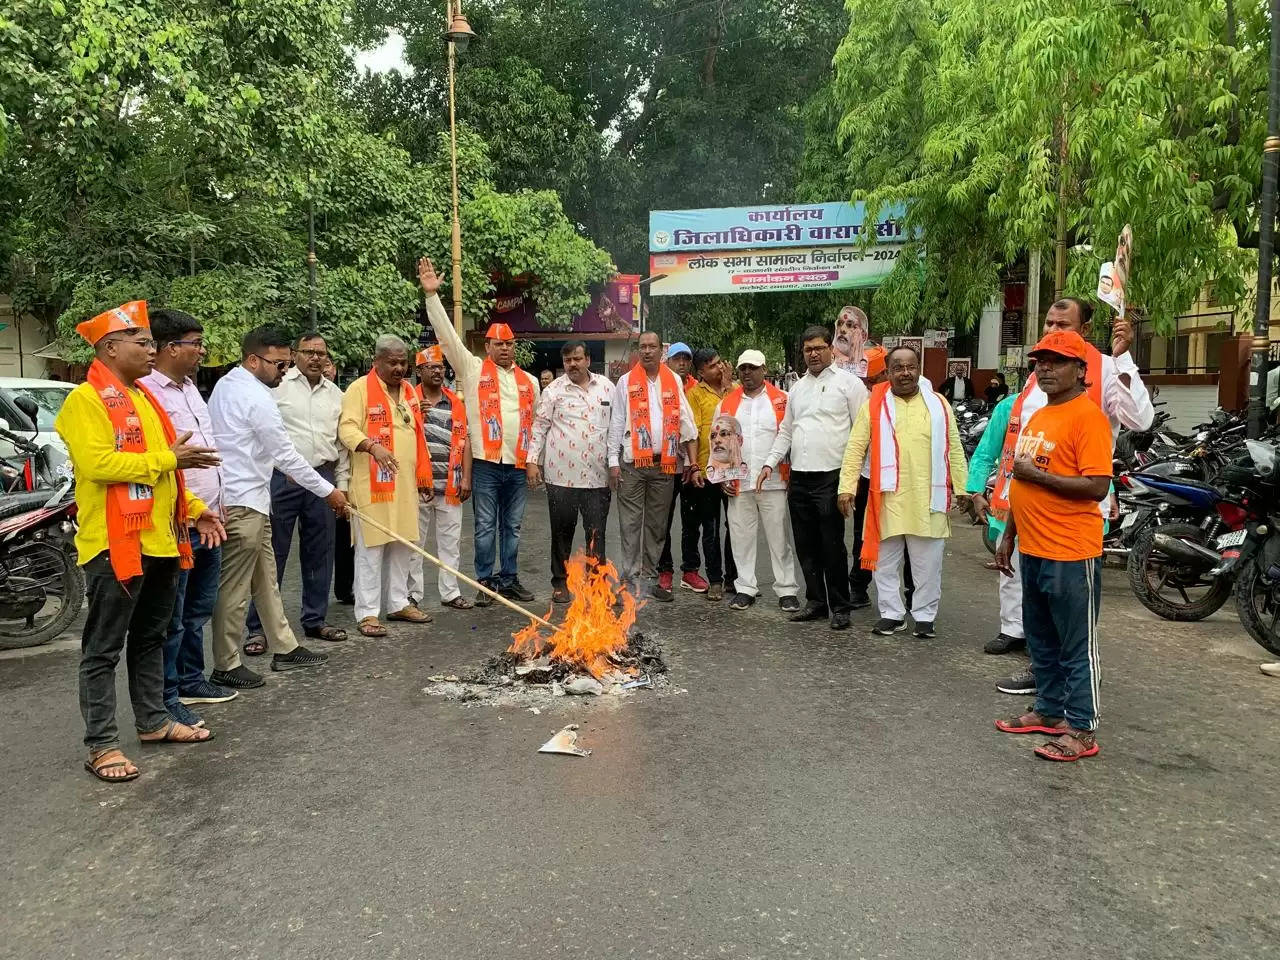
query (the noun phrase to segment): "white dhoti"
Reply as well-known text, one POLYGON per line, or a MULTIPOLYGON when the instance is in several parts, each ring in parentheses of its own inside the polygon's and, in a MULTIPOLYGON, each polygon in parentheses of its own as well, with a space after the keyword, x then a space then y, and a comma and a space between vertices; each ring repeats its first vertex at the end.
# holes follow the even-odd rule
POLYGON ((1012 577, 998 573, 1000 606, 1000 632, 1010 637, 1021 638, 1025 637, 1022 613, 1022 586, 1020 572, 1020 552, 1015 545, 1011 555, 1012 577))
POLYGON ((879 611, 881 618, 904 622, 906 613, 901 594, 901 572, 904 548, 909 555, 913 584, 911 619, 918 623, 935 621, 941 597, 941 576, 946 539, 911 535, 900 535, 882 539, 879 546, 879 555, 874 575, 879 611))
POLYGON ((764 532, 774 578, 773 591, 778 598, 797 596, 798 590, 795 567, 795 559, 788 528, 788 510, 785 489, 759 491, 743 489, 737 496, 728 498, 727 511, 733 558, 738 574, 733 586, 736 592, 754 597, 759 595, 757 580, 757 548, 760 529, 764 532))
MULTIPOLYGON (((463 506, 450 504, 438 493, 432 501, 420 503, 419 516, 420 546, 433 554, 444 563, 456 569, 460 566, 460 540, 463 506)), ((415 552, 410 559, 409 595, 420 602, 423 598, 425 589, 424 559, 415 552)), ((438 567, 437 586, 441 603, 447 603, 461 595, 458 581, 455 575, 438 567)))
POLYGON ((411 549, 395 541, 373 547, 366 547, 360 522, 355 520, 356 541, 354 555, 354 611, 357 621, 387 613, 399 612, 409 605, 408 595, 411 549))

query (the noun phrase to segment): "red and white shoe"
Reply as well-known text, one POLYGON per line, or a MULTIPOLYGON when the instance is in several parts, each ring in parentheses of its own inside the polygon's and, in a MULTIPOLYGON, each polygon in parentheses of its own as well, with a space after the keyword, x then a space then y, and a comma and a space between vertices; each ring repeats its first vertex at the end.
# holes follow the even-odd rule
POLYGON ((660 588, 667 591, 670 591, 672 587, 673 573, 669 571, 660 573, 658 579, 658 583, 660 588))
POLYGON ((707 581, 696 571, 683 573, 680 583, 681 587, 700 594, 707 592, 709 585, 707 581))

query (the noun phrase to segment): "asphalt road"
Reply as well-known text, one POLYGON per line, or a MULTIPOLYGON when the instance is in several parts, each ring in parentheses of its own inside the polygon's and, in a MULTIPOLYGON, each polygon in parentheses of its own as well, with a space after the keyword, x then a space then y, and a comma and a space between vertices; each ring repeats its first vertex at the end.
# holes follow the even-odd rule
MULTIPOLYGON (((398 627, 388 639, 325 645, 333 657, 325 670, 271 675, 267 687, 203 711, 218 739, 206 745, 140 749, 130 734, 124 746, 144 771, 132 785, 99 785, 82 770, 74 641, 0 659, 0 800, 6 813, 1 958, 786 958, 1266 957, 1279 953, 1280 830, 1270 808, 1279 778, 1280 684, 1256 671, 1263 652, 1246 639, 1230 607, 1199 625, 1159 622, 1130 599, 1121 572, 1109 570, 1104 587, 1101 757, 1067 766, 1033 758, 1033 739, 998 734, 990 722, 1025 701, 997 694, 991 682, 1017 664, 979 652, 996 625, 995 584, 975 530, 961 525, 951 543, 937 640, 871 637, 869 609, 847 633, 786 623, 772 601, 738 614, 689 593, 641 612, 641 625, 665 638, 677 693, 634 696, 621 705, 565 697, 540 714, 453 703, 422 693, 428 675, 466 667, 504 648, 516 623, 506 611, 440 611, 428 628, 398 627), (567 721, 580 722, 589 759, 539 755, 536 747, 567 721)), ((543 604, 548 594, 545 499, 530 498, 521 571, 543 604)), ((334 607, 333 621, 350 626, 350 607, 334 607)))

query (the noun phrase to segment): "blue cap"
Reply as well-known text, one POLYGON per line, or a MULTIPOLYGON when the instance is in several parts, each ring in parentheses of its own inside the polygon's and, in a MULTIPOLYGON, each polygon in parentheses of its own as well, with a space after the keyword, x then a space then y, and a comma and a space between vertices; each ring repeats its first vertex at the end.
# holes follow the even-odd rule
POLYGON ((681 353, 689 354, 692 358, 692 350, 688 345, 682 342, 677 342, 670 345, 665 358, 669 359, 681 353))

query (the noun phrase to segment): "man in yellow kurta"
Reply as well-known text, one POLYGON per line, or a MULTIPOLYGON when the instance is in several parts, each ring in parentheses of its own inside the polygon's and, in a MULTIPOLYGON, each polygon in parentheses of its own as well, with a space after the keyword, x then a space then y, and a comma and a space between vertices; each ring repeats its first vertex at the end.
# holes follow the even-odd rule
POLYGON ((885 357, 889 380, 876 386, 860 410, 851 431, 842 466, 837 504, 846 517, 851 513, 864 458, 870 457, 870 494, 863 534, 862 567, 873 570, 881 619, 872 630, 886 636, 905 629, 905 611, 900 592, 904 552, 909 554, 914 590, 911 613, 916 638, 935 637, 934 625, 941 594, 941 575, 945 541, 950 535, 949 511, 954 501, 966 502, 967 467, 954 418, 947 402, 930 388, 921 390, 920 357, 912 347, 897 347, 885 357))
POLYGON ((125 650, 136 729, 142 742, 198 742, 212 739, 212 732, 178 723, 164 708, 163 645, 176 598, 179 569, 192 565, 188 529, 193 525, 206 546, 218 546, 226 536, 221 521, 185 488, 181 470, 218 465, 216 450, 188 444, 191 432, 177 436, 164 409, 138 381, 150 372, 156 355, 144 301, 133 301, 78 325, 77 330, 96 350, 85 382, 68 395, 54 425, 66 445, 75 471, 79 529, 76 536, 78 560, 86 575, 87 610, 79 672, 79 700, 86 727, 87 770, 104 782, 136 780, 139 769, 121 752, 116 717, 116 665, 125 650))
MULTIPOLYGON (((351 451, 348 496, 353 508, 411 543, 418 542, 418 501, 432 498, 432 474, 416 392, 406 381, 409 354, 406 344, 396 336, 382 336, 376 340, 374 366, 369 375, 354 382, 344 394, 338 429, 339 441, 351 451)), ((410 548, 373 525, 351 517, 355 539, 354 604, 361 634, 373 638, 387 635, 378 617, 385 612, 388 619, 413 623, 428 623, 432 618, 409 602, 410 548)))

